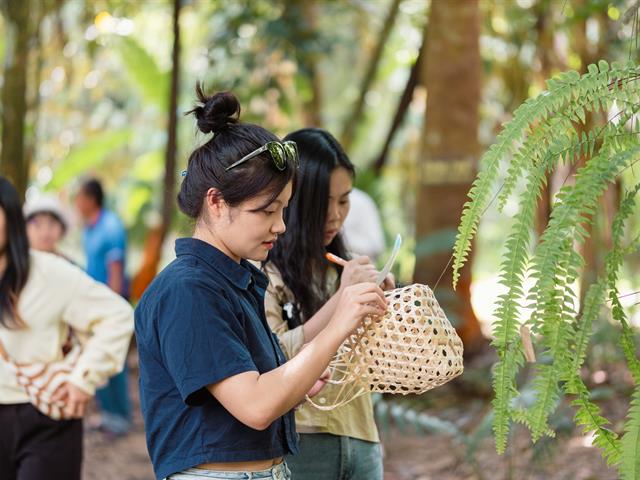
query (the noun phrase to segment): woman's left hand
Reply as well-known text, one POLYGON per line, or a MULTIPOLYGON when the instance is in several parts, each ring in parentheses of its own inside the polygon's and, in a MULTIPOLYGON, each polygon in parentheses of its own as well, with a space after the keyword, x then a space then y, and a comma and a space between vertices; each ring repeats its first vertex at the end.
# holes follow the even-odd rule
POLYGON ((382 290, 387 291, 392 290, 396 288, 395 279, 394 275, 392 273, 388 273, 381 285, 382 290))
POLYGON ((318 394, 324 387, 331 376, 331 373, 328 367, 323 373, 320 378, 319 378, 308 392, 307 396, 311 398, 318 394))

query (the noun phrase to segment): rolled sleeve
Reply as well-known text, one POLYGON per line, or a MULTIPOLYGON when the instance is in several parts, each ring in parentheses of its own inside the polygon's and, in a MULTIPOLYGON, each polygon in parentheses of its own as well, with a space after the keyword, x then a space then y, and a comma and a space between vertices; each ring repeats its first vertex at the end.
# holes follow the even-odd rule
POLYGON ((267 316, 268 322, 273 331, 276 335, 283 351, 286 357, 290 359, 296 355, 301 349, 305 342, 303 326, 299 326, 293 329, 289 330, 286 322, 283 321, 276 325, 272 325, 271 317, 267 316))
POLYGON ((221 292, 213 292, 195 282, 186 282, 178 288, 179 292, 164 299, 157 306, 163 311, 159 317, 158 333, 162 357, 168 371, 174 381, 182 399, 187 405, 201 405, 209 396, 206 387, 238 374, 250 371, 258 371, 247 345, 241 315, 234 311, 231 304, 221 292))
POLYGON ((107 249, 105 254, 107 265, 114 262, 124 262, 126 251, 126 238, 124 229, 120 226, 117 228, 113 227, 108 233, 107 244, 107 249))
POLYGON ((106 255, 106 261, 108 265, 115 262, 120 262, 120 263, 124 262, 125 256, 125 249, 117 247, 109 249, 106 255))

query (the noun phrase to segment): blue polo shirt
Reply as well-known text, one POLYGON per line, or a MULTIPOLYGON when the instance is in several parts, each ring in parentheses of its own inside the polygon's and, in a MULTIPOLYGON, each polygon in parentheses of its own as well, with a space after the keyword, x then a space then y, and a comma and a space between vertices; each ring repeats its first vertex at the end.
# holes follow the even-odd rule
POLYGON ((276 337, 269 328, 264 313, 264 296, 268 281, 265 275, 246 261, 236 262, 214 247, 198 239, 184 238, 176 241, 176 259, 159 274, 145 292, 135 311, 135 328, 140 364, 140 395, 148 448, 157 478, 162 479, 172 474, 203 463, 263 460, 298 452, 293 411, 279 418, 263 431, 254 430, 237 420, 211 395, 206 386, 246 371, 269 372, 286 361, 276 337))
POLYGON ((122 223, 115 213, 105 209, 102 209, 95 224, 91 225, 85 226, 83 230, 83 243, 87 259, 87 266, 86 270, 89 275, 96 280, 103 283, 107 283, 108 279, 108 265, 113 262, 122 262, 124 267, 126 250, 126 232, 122 223))

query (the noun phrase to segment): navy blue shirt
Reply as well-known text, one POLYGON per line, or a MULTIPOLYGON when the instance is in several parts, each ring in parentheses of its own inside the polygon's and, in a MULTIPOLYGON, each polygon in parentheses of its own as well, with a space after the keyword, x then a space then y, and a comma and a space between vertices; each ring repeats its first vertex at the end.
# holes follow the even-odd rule
POLYGON ((264 313, 264 295, 268 282, 265 275, 246 261, 236 262, 209 244, 196 239, 184 238, 176 241, 176 259, 160 273, 145 292, 135 311, 135 330, 140 362, 140 394, 148 447, 156 476, 161 479, 169 475, 203 463, 245 461, 270 459, 298 451, 293 411, 282 416, 263 431, 254 430, 237 420, 211 395, 206 386, 247 371, 267 372, 284 363, 285 359, 276 337, 269 328, 264 313))

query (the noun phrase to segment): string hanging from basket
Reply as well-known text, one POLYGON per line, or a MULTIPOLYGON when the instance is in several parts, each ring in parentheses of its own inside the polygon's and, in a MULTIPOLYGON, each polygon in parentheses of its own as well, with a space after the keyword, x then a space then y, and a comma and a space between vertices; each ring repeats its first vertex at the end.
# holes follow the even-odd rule
POLYGON ((443 384, 463 373, 463 344, 428 285, 414 284, 409 286, 385 292, 390 305, 384 316, 367 318, 359 328, 345 340, 330 366, 333 372, 330 384, 341 385, 331 405, 319 405, 307 397, 308 403, 321 410, 333 410, 368 392, 403 394, 420 394, 443 384))

